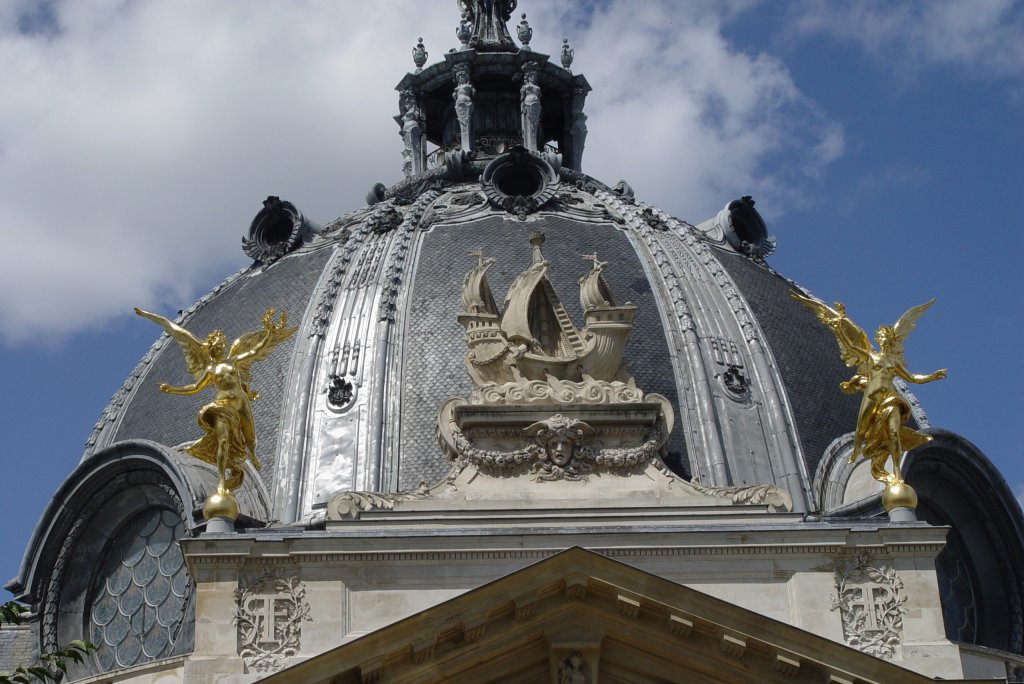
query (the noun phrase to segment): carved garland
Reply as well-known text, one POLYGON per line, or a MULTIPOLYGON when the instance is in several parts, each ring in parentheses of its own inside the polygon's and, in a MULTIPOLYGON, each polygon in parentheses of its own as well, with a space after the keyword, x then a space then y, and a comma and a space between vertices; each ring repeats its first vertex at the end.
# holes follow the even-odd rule
POLYGON ((364 241, 366 237, 380 227, 387 217, 396 211, 390 201, 385 201, 376 205, 371 215, 361 223, 357 234, 352 235, 332 258, 325 270, 330 274, 320 294, 312 318, 309 334, 310 338, 323 337, 326 333, 338 293, 354 254, 357 249, 364 241))
MULTIPOLYGON (((648 222, 642 219, 639 211, 625 203, 619 195, 594 188, 593 192, 600 200, 614 207, 624 215, 627 223, 643 240, 651 251, 655 261, 659 266, 659 270, 668 289, 681 333, 694 332, 696 328, 695 321, 689 310, 683 287, 660 241, 655 235, 655 231, 648 222)), ((664 226, 668 224, 659 218, 664 226)))
POLYGON ((258 672, 276 671, 282 667, 282 659, 297 655, 300 649, 301 621, 311 621, 310 606, 305 599, 305 586, 294 576, 286 579, 269 570, 246 581, 241 580, 234 594, 236 606, 233 622, 238 628, 239 654, 249 668, 258 672))
POLYGON ((409 250, 412 234, 420 227, 420 222, 430 204, 434 202, 441 193, 438 189, 426 190, 414 203, 407 213, 399 228, 400 232, 397 243, 393 249, 389 264, 385 275, 378 315, 379 321, 394 321, 398 292, 404 276, 406 254, 409 250))
MULTIPOLYGON (((524 467, 528 468, 534 480, 540 482, 562 480, 587 482, 589 474, 600 468, 612 471, 626 470, 653 461, 659 462, 658 453, 663 440, 660 429, 653 427, 649 430, 643 443, 638 447, 597 449, 582 443, 586 436, 583 432, 594 433, 586 423, 575 421, 580 427, 567 425, 569 420, 557 414, 546 421, 541 421, 545 427, 535 431, 535 442, 519 450, 506 451, 481 449, 472 445, 461 430, 454 428, 452 437, 457 451, 453 456, 459 469, 472 464, 482 471, 503 475, 510 475, 524 467), (571 448, 568 453, 558 454, 546 444, 554 431, 570 428, 581 434, 561 435, 571 448)), ((447 446, 442 438, 442 446, 447 446)))
MULTIPOLYGON (((747 342, 761 345, 760 338, 755 325, 746 308, 742 299, 725 270, 705 243, 694 235, 694 227, 677 219, 650 205, 637 201, 636 206, 651 220, 657 220, 659 226, 665 225, 682 238, 685 244, 694 252, 725 296, 739 324, 747 342)), ((639 232, 653 249, 653 243, 658 241, 649 222, 635 217, 621 200, 612 194, 599 191, 594 194, 631 218, 630 224, 639 232)))

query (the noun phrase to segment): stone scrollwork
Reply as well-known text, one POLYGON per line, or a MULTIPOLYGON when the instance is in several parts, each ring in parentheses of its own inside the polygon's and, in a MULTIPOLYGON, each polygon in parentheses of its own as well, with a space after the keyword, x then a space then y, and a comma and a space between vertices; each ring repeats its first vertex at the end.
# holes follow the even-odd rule
POLYGON ((452 196, 449 202, 452 205, 461 207, 472 206, 480 203, 482 199, 478 192, 461 192, 452 196))
POLYGON ((260 210, 251 223, 247 237, 242 238, 243 251, 256 262, 268 264, 295 250, 320 230, 319 226, 311 222, 290 202, 280 200, 278 196, 268 196, 260 210))
POLYGON ((400 501, 408 501, 426 498, 430 491, 424 483, 416 489, 410 492, 388 493, 347 491, 334 496, 328 503, 326 518, 332 520, 349 520, 358 518, 361 512, 377 510, 394 510, 396 503, 400 501))
POLYGON ((559 189, 560 183, 559 175, 549 162, 536 152, 516 145, 508 151, 496 157, 485 167, 480 180, 481 186, 490 202, 523 220, 553 198, 559 189))
POLYGON ((581 382, 562 381, 548 375, 547 380, 525 380, 503 383, 486 383, 474 389, 469 398, 470 404, 506 404, 511 403, 532 404, 537 403, 584 404, 639 403, 644 399, 644 393, 637 388, 632 378, 629 382, 613 381, 597 381, 590 377, 581 382))
POLYGON ((892 566, 875 565, 868 554, 859 554, 851 560, 837 562, 835 571, 836 593, 832 598, 832 610, 839 610, 842 622, 844 637, 849 645, 873 656, 890 659, 894 657, 902 641, 903 623, 907 600, 902 580, 892 566))
POLYGON ((788 492, 774 485, 763 484, 744 486, 711 487, 702 485, 698 482, 692 480, 689 485, 698 492, 709 496, 728 499, 736 504, 767 505, 779 510, 792 510, 792 501, 788 492))
POLYGON ((237 627, 239 653, 249 669, 258 672, 268 672, 280 670, 285 664, 283 659, 297 655, 300 650, 301 622, 311 620, 309 603, 305 599, 305 587, 296 576, 285 578, 275 572, 269 571, 241 580, 234 594, 236 608, 233 620, 237 627))

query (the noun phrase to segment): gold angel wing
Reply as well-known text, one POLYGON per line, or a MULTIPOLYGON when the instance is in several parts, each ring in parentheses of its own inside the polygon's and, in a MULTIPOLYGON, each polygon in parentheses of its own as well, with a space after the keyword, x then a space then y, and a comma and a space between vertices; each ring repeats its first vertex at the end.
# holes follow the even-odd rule
POLYGON ((233 342, 228 355, 230 362, 234 363, 243 382, 249 384, 251 377, 248 369, 251 364, 267 358, 273 349, 281 342, 289 337, 296 331, 298 327, 288 327, 286 313, 281 311, 277 324, 273 320, 275 309, 269 308, 262 319, 263 329, 244 334, 233 342))
POLYGON ((915 327, 917 321, 923 314, 935 301, 934 298, 925 303, 911 308, 902 315, 893 327, 896 336, 899 342, 903 341, 915 327))
POLYGON ((850 319, 846 315, 844 306, 840 302, 835 302, 836 309, 791 290, 790 297, 813 312, 817 317, 834 335, 840 348, 840 356, 847 366, 857 368, 858 373, 863 373, 870 362, 871 344, 865 332, 850 319))
POLYGON ((209 354, 205 345, 190 332, 166 318, 157 314, 144 311, 136 307, 134 310, 137 315, 150 320, 159 325, 171 337, 177 342, 183 354, 188 372, 198 381, 209 362, 209 354))

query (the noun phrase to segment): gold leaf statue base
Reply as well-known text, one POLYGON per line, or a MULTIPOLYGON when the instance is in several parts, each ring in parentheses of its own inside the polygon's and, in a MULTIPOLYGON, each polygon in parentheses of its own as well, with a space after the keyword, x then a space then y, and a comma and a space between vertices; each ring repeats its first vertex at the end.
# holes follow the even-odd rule
POLYGON ((885 487, 882 496, 882 504, 885 511, 889 514, 890 520, 897 522, 903 522, 916 521, 916 515, 914 511, 918 503, 918 497, 914 489, 905 482, 896 482, 885 487))
POLYGON ((237 500, 229 490, 218 488, 217 492, 208 497, 203 506, 203 516, 207 523, 207 531, 215 533, 234 532, 234 524, 238 517, 239 509, 237 500))

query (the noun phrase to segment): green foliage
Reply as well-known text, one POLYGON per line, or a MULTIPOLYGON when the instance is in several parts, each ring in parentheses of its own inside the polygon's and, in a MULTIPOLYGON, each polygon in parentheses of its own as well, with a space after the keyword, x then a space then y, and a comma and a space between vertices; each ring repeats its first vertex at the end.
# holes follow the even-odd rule
MULTIPOLYGON (((21 666, 9 673, 0 673, 0 684, 32 684, 32 682, 59 682, 67 670, 69 662, 82 663, 87 654, 96 650, 95 645, 83 640, 72 640, 69 644, 55 651, 42 653, 35 664, 28 666, 21 666)), ((0 605, 0 623, 20 624, 22 615, 28 609, 12 600, 0 605)))
POLYGON ((0 606, 0 623, 19 624, 21 614, 27 611, 27 608, 13 601, 8 601, 0 606))

